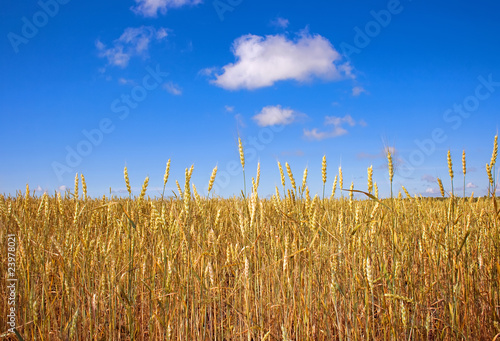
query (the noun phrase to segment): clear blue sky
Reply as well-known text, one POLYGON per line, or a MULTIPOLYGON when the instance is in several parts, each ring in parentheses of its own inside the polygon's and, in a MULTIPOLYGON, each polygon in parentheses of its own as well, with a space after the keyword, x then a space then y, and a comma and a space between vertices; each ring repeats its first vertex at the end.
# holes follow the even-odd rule
POLYGON ((447 149, 451 149, 455 174, 455 190, 462 194, 463 184, 461 158, 463 148, 467 152, 467 194, 485 195, 488 183, 484 164, 489 162, 500 115, 500 4, 495 1, 324 1, 303 2, 247 0, 146 0, 86 2, 72 0, 4 1, 0 16, 1 48, 0 81, 0 193, 14 194, 28 183, 40 193, 72 188, 75 173, 84 173, 91 196, 124 192, 123 167, 128 166, 132 187, 137 194, 146 175, 150 177, 148 195, 157 195, 162 187, 166 160, 172 159, 168 189, 175 189, 175 179, 184 184, 184 169, 194 164, 192 180, 200 192, 204 193, 213 167, 218 164, 219 175, 214 193, 223 196, 238 195, 243 186, 236 138, 241 135, 247 152, 247 187, 260 159, 262 172, 259 193, 268 196, 280 182, 277 160, 290 163, 298 183, 307 165, 311 193, 321 193, 321 157, 326 154, 328 165, 327 194, 341 163, 346 189, 353 180, 356 189, 366 190, 366 170, 371 164, 382 196, 388 195, 389 186, 384 148, 392 148, 397 166, 394 184, 397 193, 403 184, 412 194, 437 195, 436 177, 442 177, 446 190, 450 190, 446 159, 447 149))

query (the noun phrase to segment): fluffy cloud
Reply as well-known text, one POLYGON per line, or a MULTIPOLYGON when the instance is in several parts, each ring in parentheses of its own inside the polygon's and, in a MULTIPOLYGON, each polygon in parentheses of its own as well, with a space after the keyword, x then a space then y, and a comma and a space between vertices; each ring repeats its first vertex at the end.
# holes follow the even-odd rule
POLYGON ((428 174, 426 174, 421 177, 421 180, 425 181, 429 183, 436 183, 437 179, 433 176, 428 174))
POLYGON ((276 19, 271 22, 271 25, 281 28, 283 28, 283 29, 287 28, 289 24, 289 20, 281 17, 277 17, 276 19))
POLYGON ((163 85, 163 87, 164 89, 171 94, 175 95, 177 96, 182 94, 182 90, 178 85, 173 83, 174 82, 168 82, 163 85))
POLYGON ((316 128, 310 130, 304 129, 304 137, 315 140, 320 140, 328 138, 333 138, 341 136, 346 134, 349 132, 344 127, 346 124, 351 127, 359 124, 363 126, 367 124, 363 121, 356 122, 350 115, 345 115, 344 117, 326 116, 325 119, 324 125, 329 126, 333 126, 332 130, 326 131, 321 131, 316 128), (362 124, 359 122, 363 122, 362 124))
POLYGON ((283 35, 269 35, 265 37, 249 34, 236 39, 233 44, 232 51, 236 58, 236 62, 225 65, 221 74, 216 75, 212 83, 229 90, 246 89, 254 89, 271 86, 276 82, 286 80, 295 80, 299 82, 305 82, 315 77, 330 80, 337 80, 347 77, 352 77, 351 73, 352 69, 348 62, 343 62, 341 56, 327 39, 319 35, 311 35, 303 31, 296 39, 291 40, 283 35))
POLYGON ((439 194, 440 192, 440 190, 436 188, 434 188, 428 187, 427 189, 426 187, 425 193, 430 194, 439 194))
POLYGON ((466 188, 477 188, 478 186, 473 183, 470 182, 466 184, 466 188))
POLYGON ((175 8, 179 8, 183 6, 190 5, 196 5, 202 2, 202 0, 135 0, 136 5, 131 7, 131 10, 135 13, 141 15, 145 17, 156 17, 158 13, 165 14, 168 9, 175 8))
POLYGON ((355 86, 354 88, 353 86, 352 92, 352 96, 356 97, 363 93, 366 93, 366 91, 363 87, 359 86, 355 86))
POLYGON ((150 45, 152 41, 160 41, 164 39, 168 36, 168 30, 164 28, 156 29, 150 26, 143 26, 135 28, 130 27, 125 29, 122 35, 112 43, 112 46, 108 47, 99 40, 96 43, 96 47, 99 52, 99 57, 107 58, 109 64, 124 68, 128 65, 129 61, 132 56, 147 56, 150 45))
POLYGON ((118 81, 120 84, 125 85, 133 85, 136 83, 133 80, 124 78, 119 78, 118 81))
POLYGON ((257 123, 258 125, 262 127, 276 125, 287 125, 293 122, 297 115, 297 114, 294 110, 287 108, 282 108, 280 104, 276 106, 267 106, 262 109, 261 112, 254 116, 253 118, 257 123))

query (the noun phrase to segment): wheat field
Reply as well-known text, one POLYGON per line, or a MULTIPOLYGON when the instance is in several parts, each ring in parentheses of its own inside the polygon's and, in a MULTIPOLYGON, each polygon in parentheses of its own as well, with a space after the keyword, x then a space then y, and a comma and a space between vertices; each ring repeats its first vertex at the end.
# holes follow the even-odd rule
MULTIPOLYGON (((16 335, 7 331, 7 285, 1 285, 0 333, 3 339, 46 340, 479 340, 497 339, 500 332, 500 212, 495 194, 494 172, 497 144, 495 136, 494 151, 486 170, 491 191, 488 197, 465 197, 453 191, 453 181, 462 181, 462 175, 454 174, 450 153, 447 158, 450 180, 438 180, 444 198, 427 198, 411 194, 404 188, 392 188, 394 171, 391 153, 386 154, 392 197, 378 200, 378 185, 372 181, 373 167, 368 168, 368 184, 344 185, 341 167, 325 193, 328 169, 325 156, 322 161, 322 172, 323 192, 311 198, 307 184, 307 168, 302 175, 302 180, 294 178, 290 165, 278 163, 281 184, 270 199, 259 198, 260 167, 240 197, 224 199, 210 194, 200 197, 191 181, 192 167, 186 170, 183 189, 177 181, 177 197, 146 198, 147 177, 139 196, 133 196, 126 167, 124 176, 129 195, 124 198, 113 197, 89 198, 84 176, 76 175, 74 189, 63 194, 35 196, 28 188, 14 196, 0 196, 0 239, 4 242, 9 234, 16 237, 17 315, 16 335), (365 200, 354 199, 353 191, 363 191, 365 200)), ((2 251, 2 273, 7 274, 7 258, 2 251)), ((239 145, 241 165, 245 173, 245 160, 240 140, 239 145)), ((165 171, 164 187, 169 180, 170 160, 165 171)), ((210 190, 218 173, 215 167, 209 182, 210 190)), ((463 178, 466 182, 465 151, 462 158, 463 178)))

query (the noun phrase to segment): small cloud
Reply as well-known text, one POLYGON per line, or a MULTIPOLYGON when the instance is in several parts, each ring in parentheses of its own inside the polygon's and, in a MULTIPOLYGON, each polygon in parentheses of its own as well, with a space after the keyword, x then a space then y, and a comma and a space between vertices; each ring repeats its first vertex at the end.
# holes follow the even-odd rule
POLYGON ((344 117, 330 116, 326 116, 325 119, 324 126, 333 125, 333 128, 329 131, 320 131, 316 128, 310 130, 304 129, 304 137, 314 140, 322 140, 328 138, 333 138, 338 137, 344 135, 348 133, 347 129, 342 126, 346 124, 352 127, 359 123, 354 120, 350 115, 345 115, 344 117))
POLYGON ((328 132, 320 131, 316 128, 314 128, 311 130, 304 129, 304 136, 310 139, 315 140, 322 140, 328 138, 333 138, 338 137, 344 135, 348 133, 344 128, 340 127, 334 127, 334 129, 333 130, 328 132))
POLYGON ((352 92, 352 96, 356 97, 362 94, 362 93, 366 93, 366 91, 363 87, 359 86, 355 86, 354 88, 353 86, 352 92))
POLYGON ((168 92, 173 95, 177 95, 176 96, 182 95, 182 89, 176 84, 172 82, 166 82, 168 83, 164 83, 163 88, 168 92))
POLYGON ((344 117, 328 116, 325 117, 325 125, 330 125, 339 126, 343 124, 343 123, 347 123, 350 126, 355 126, 356 123, 355 122, 353 118, 349 115, 345 115, 344 117))
POLYGON ((118 81, 120 84, 125 85, 134 85, 135 83, 134 81, 130 79, 120 78, 119 77, 118 81))
POLYGON ((281 17, 277 17, 275 20, 271 21, 271 25, 274 26, 285 29, 287 28, 289 24, 289 20, 281 17))
POLYGON ((267 106, 262 109, 260 113, 254 116, 253 118, 257 123, 261 127, 277 125, 287 125, 292 123, 297 115, 295 111, 291 109, 287 108, 282 108, 280 104, 276 106, 267 106))
POLYGON ((425 193, 430 194, 438 194, 440 193, 439 189, 435 188, 428 187, 427 189, 426 187, 425 193))
POLYGON ((215 79, 210 82, 227 90, 246 89, 250 90, 272 86, 278 81, 293 80, 300 82, 307 82, 315 77, 331 81, 340 80, 348 77, 353 78, 352 69, 348 62, 344 61, 341 55, 333 46, 329 40, 320 35, 311 35, 305 30, 298 34, 297 38, 292 40, 283 35, 276 35, 260 36, 249 34, 237 38, 233 43, 232 51, 237 62, 224 65, 222 74, 215 74, 215 79))
POLYGON ((63 185, 59 186, 57 190, 60 192, 65 192, 67 190, 67 186, 63 185))
POLYGON ((198 75, 207 77, 211 77, 213 75, 217 72, 218 68, 214 67, 210 67, 202 69, 198 72, 198 75))
POLYGON ((234 106, 232 106, 226 105, 225 108, 226 112, 232 113, 234 110, 234 106))
POLYGON ((46 187, 45 189, 43 188, 39 185, 34 189, 35 192, 42 193, 47 193, 48 191, 48 190, 46 187))
POLYGON ((168 31, 164 28, 159 28, 161 29, 157 30, 156 35, 156 39, 161 40, 166 37, 168 36, 168 31))
POLYGON ((109 47, 99 40, 96 41, 95 45, 99 53, 99 57, 107 59, 109 64, 123 68, 127 66, 131 58, 135 56, 147 57, 149 48, 152 41, 162 41, 167 35, 167 31, 164 27, 157 30, 150 26, 143 26, 135 28, 130 27, 125 29, 121 36, 117 39, 113 41, 112 45, 109 47))
POLYGON ((437 179, 433 176, 428 174, 426 174, 422 176, 421 179, 422 180, 429 183, 436 183, 437 179))
POLYGON ((189 6, 193 6, 201 3, 203 0, 135 0, 137 6, 132 6, 130 9, 135 13, 142 16, 147 17, 157 17, 159 11, 162 14, 166 14, 167 10, 174 8, 178 8, 189 5, 189 6))
POLYGON ((471 182, 470 182, 466 184, 466 188, 478 188, 478 186, 471 182))

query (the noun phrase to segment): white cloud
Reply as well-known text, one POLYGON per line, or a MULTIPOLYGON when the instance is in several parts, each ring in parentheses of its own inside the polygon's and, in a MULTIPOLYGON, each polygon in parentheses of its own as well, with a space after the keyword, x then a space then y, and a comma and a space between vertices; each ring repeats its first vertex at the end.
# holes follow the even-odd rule
POLYGON ((357 122, 349 115, 345 115, 344 117, 326 116, 325 119, 324 125, 333 125, 333 128, 329 131, 320 131, 319 129, 315 128, 311 130, 304 129, 304 137, 315 140, 322 140, 322 139, 339 137, 348 133, 347 129, 342 126, 346 124, 352 127, 358 124, 364 126, 367 124, 362 120, 357 122))
POLYGON ((287 28, 289 24, 289 20, 281 17, 277 17, 276 19, 271 22, 271 25, 281 28, 283 28, 283 29, 287 28))
POLYGON ((121 36, 112 43, 112 46, 108 47, 99 40, 96 43, 96 47, 99 52, 99 57, 107 58, 109 64, 121 67, 123 68, 127 66, 131 57, 136 56, 141 56, 146 57, 151 43, 153 41, 160 41, 166 38, 168 34, 166 28, 161 28, 158 30, 150 26, 143 26, 135 28, 130 27, 125 29, 121 36))
POLYGON ((226 111, 229 112, 233 112, 234 110, 234 106, 232 106, 226 105, 225 108, 226 111))
POLYGON ((202 2, 202 0, 135 0, 136 5, 129 8, 135 13, 141 15, 145 17, 156 17, 159 11, 162 14, 166 14, 168 9, 177 8, 188 5, 196 5, 202 2))
POLYGON ((355 122, 353 118, 349 115, 345 115, 344 117, 328 116, 325 117, 325 125, 333 125, 336 127, 340 126, 344 123, 346 123, 350 126, 355 126, 355 122))
POLYGON ((168 82, 164 84, 163 87, 166 91, 172 94, 177 96, 182 94, 182 89, 176 84, 172 82, 168 82))
POLYGON ((430 187, 426 188, 425 193, 432 194, 439 194, 440 192, 437 188, 433 188, 430 187))
MULTIPOLYGON (((342 62, 342 57, 327 39, 319 35, 311 35, 304 31, 298 35, 297 39, 291 40, 283 35, 269 35, 264 37, 250 34, 239 37, 233 43, 232 51, 236 58, 236 62, 225 65, 221 74, 216 74, 212 83, 223 88, 232 90, 243 89, 254 89, 271 86, 277 81, 294 80, 301 82, 308 81, 315 77, 330 80, 337 80, 347 77, 352 77, 351 73, 352 69, 348 62, 342 62)), ((206 74, 214 69, 207 69, 206 74)))
POLYGON ((477 188, 478 186, 473 183, 470 182, 466 184, 466 188, 477 188))
POLYGON ((278 125, 287 125, 293 122, 297 114, 294 110, 287 108, 282 108, 280 104, 276 106, 267 106, 262 109, 261 112, 254 116, 253 118, 257 123, 258 125, 263 127, 267 126, 278 125))
POLYGON ((125 85, 129 84, 132 85, 136 83, 133 80, 124 78, 122 77, 123 78, 119 78, 118 81, 120 84, 125 85))
POLYGON ((210 68, 205 68, 200 70, 197 75, 209 77, 215 74, 217 70, 217 68, 213 67, 208 67, 210 68))
POLYGON ((353 86, 352 92, 352 96, 356 97, 363 93, 366 93, 366 91, 363 87, 359 86, 355 86, 354 88, 353 86))
POLYGON ((429 183, 436 183, 437 179, 433 176, 429 174, 426 174, 421 177, 421 180, 425 181, 429 183))
POLYGON ((160 27, 160 29, 156 31, 156 39, 160 40, 167 37, 168 36, 168 32, 167 29, 166 29, 162 27, 161 29, 160 27))
POLYGON ((334 127, 333 130, 325 132, 326 131, 319 131, 316 127, 311 130, 304 129, 304 136, 310 139, 317 140, 322 140, 328 138, 333 138, 341 136, 347 134, 348 132, 347 130, 341 127, 334 127))

